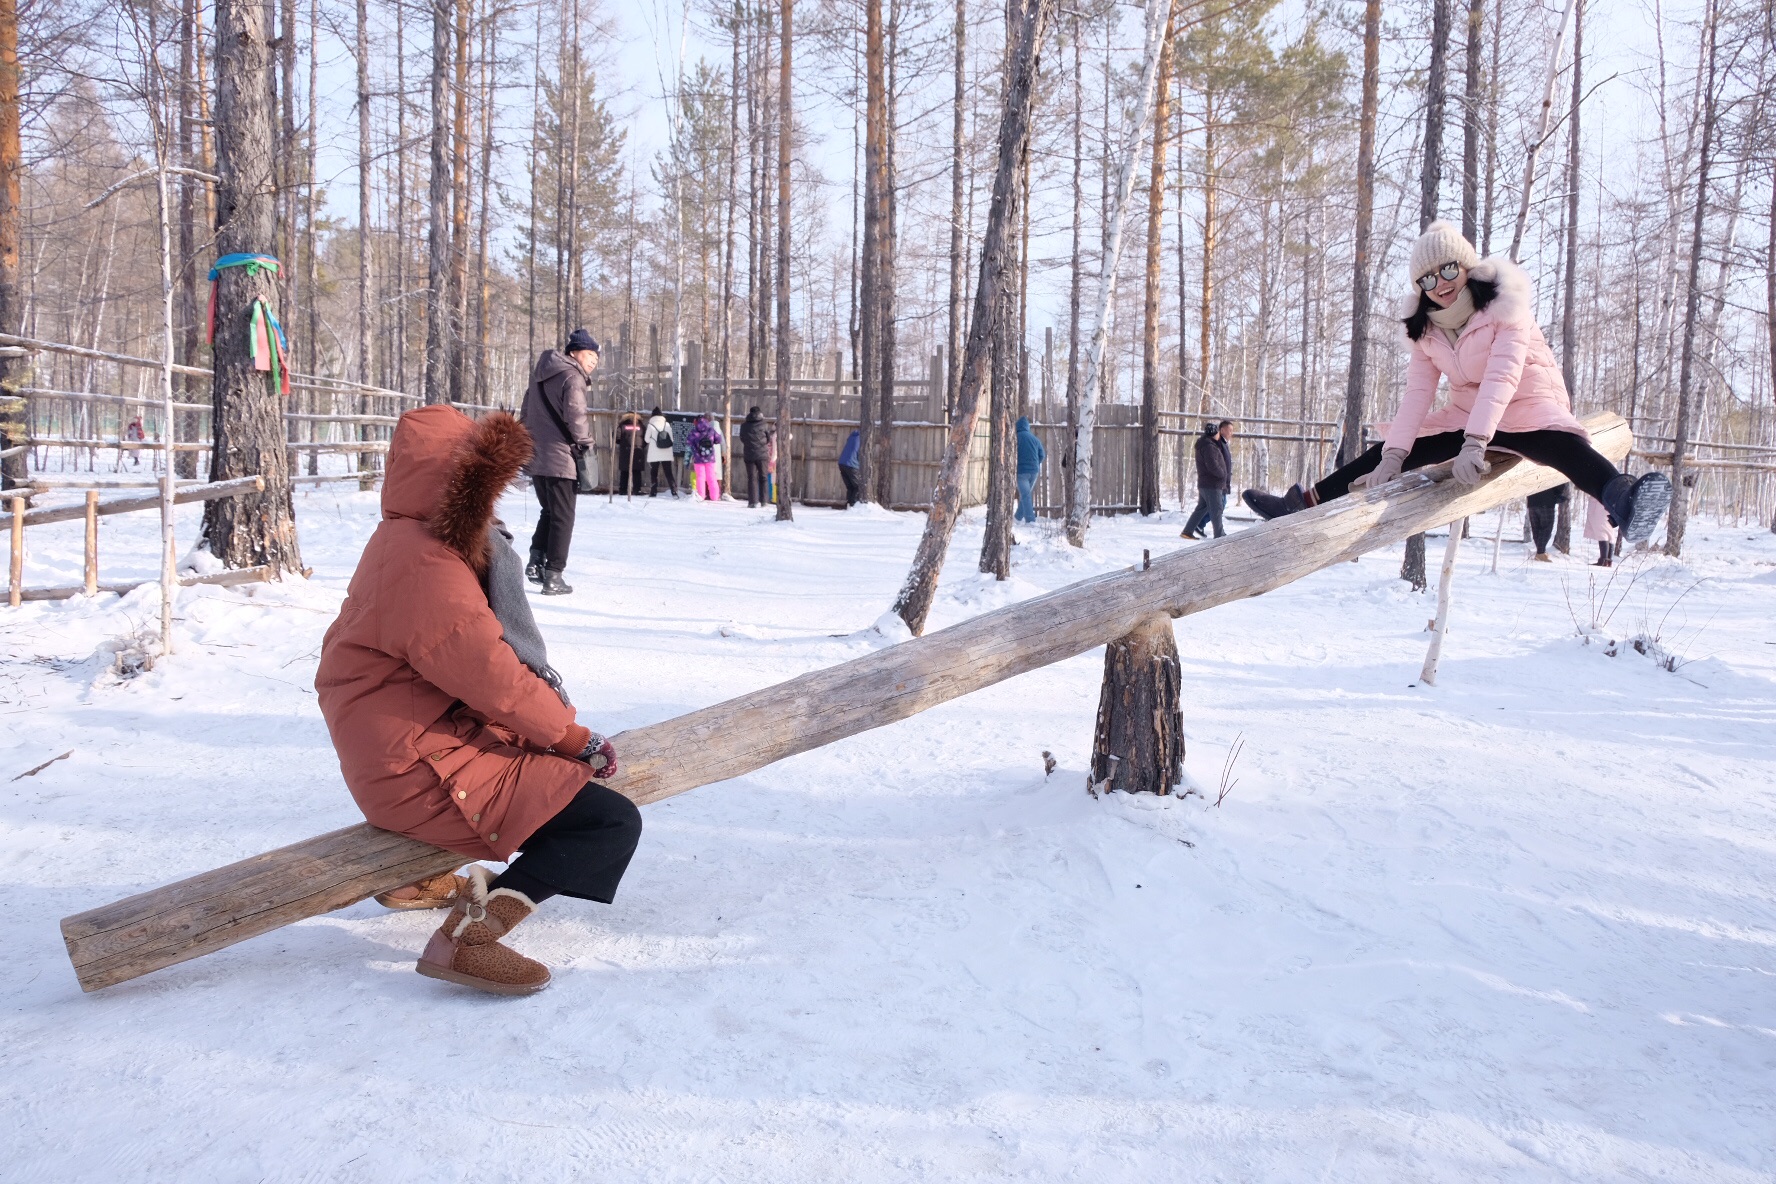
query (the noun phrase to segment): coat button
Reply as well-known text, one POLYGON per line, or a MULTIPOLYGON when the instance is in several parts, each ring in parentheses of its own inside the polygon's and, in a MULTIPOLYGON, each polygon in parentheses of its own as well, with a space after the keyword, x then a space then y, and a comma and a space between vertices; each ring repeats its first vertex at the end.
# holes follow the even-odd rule
POLYGON ((472 821, 478 823, 482 817, 480 813, 477 813, 472 816, 472 821))
POLYGON ((466 799, 466 791, 458 790, 456 795, 459 800, 466 799))
POLYGON ((496 842, 499 837, 496 832, 489 835, 489 842, 496 842))
POLYGON ((442 752, 431 754, 430 759, 435 762, 442 760, 445 754, 442 752))

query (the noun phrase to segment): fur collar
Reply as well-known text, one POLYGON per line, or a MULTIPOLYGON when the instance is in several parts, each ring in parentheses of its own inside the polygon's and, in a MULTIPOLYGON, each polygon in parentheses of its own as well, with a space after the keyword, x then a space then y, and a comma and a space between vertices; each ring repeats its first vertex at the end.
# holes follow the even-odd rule
POLYGON ((427 520, 433 535, 464 557, 479 576, 487 571, 488 528, 493 520, 497 501, 532 456, 534 446, 527 430, 506 412, 493 412, 480 419, 458 443, 451 458, 452 470, 435 512, 427 520))
MULTIPOLYGON (((1487 312, 1493 321, 1508 324, 1525 322, 1533 317, 1533 286, 1525 270, 1506 256, 1496 255, 1482 260, 1470 270, 1468 284, 1472 293, 1476 314, 1487 312)), ((1408 341, 1417 342, 1429 326, 1429 312, 1434 306, 1424 293, 1416 291, 1401 303, 1397 315, 1403 324, 1408 341)))

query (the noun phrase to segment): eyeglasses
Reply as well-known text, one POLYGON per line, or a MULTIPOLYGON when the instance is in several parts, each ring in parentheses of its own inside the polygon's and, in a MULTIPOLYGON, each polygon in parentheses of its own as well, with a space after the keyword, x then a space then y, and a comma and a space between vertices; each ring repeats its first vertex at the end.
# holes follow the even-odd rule
POLYGON ((1440 281, 1455 281, 1461 272, 1460 264, 1453 262, 1443 264, 1438 270, 1420 277, 1416 281, 1421 290, 1428 292, 1437 287, 1440 281))

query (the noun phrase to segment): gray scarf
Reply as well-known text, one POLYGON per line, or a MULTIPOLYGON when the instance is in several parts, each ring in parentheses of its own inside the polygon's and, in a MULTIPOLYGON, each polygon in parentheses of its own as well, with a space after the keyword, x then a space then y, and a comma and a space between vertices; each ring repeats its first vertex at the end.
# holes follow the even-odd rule
POLYGON ((1476 311, 1470 287, 1464 285, 1448 308, 1440 308, 1433 306, 1429 312, 1430 322, 1443 332, 1452 345, 1456 342, 1462 329, 1476 311))
POLYGON ((488 602, 503 631, 503 638, 521 661, 557 693, 564 704, 571 705, 558 672, 549 665, 544 641, 535 621, 528 598, 522 562, 512 543, 512 535, 496 520, 489 526, 488 549, 488 568, 485 583, 488 602))

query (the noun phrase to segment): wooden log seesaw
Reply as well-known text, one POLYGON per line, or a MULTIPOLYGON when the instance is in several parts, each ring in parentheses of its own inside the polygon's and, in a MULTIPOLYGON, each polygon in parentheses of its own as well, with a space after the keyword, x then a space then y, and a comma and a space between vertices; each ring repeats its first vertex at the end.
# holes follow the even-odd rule
MULTIPOLYGON (((615 735, 623 769, 609 785, 641 805, 749 773, 777 761, 900 720, 995 683, 1107 645, 1092 781, 1095 789, 1168 789, 1179 781, 1183 739, 1175 726, 1177 656, 1169 620, 1278 588, 1316 571, 1563 482, 1558 471, 1495 454, 1492 473, 1473 488, 1448 480, 1449 464, 1411 472, 1378 490, 1360 491, 1315 508, 1002 608, 945 629, 663 722, 615 735)), ((78 980, 86 992, 116 984, 462 865, 458 854, 360 823, 65 918, 60 925, 78 980)), ((1621 417, 1602 413, 1586 420, 1595 448, 1619 463, 1631 450, 1632 434, 1621 417)))

